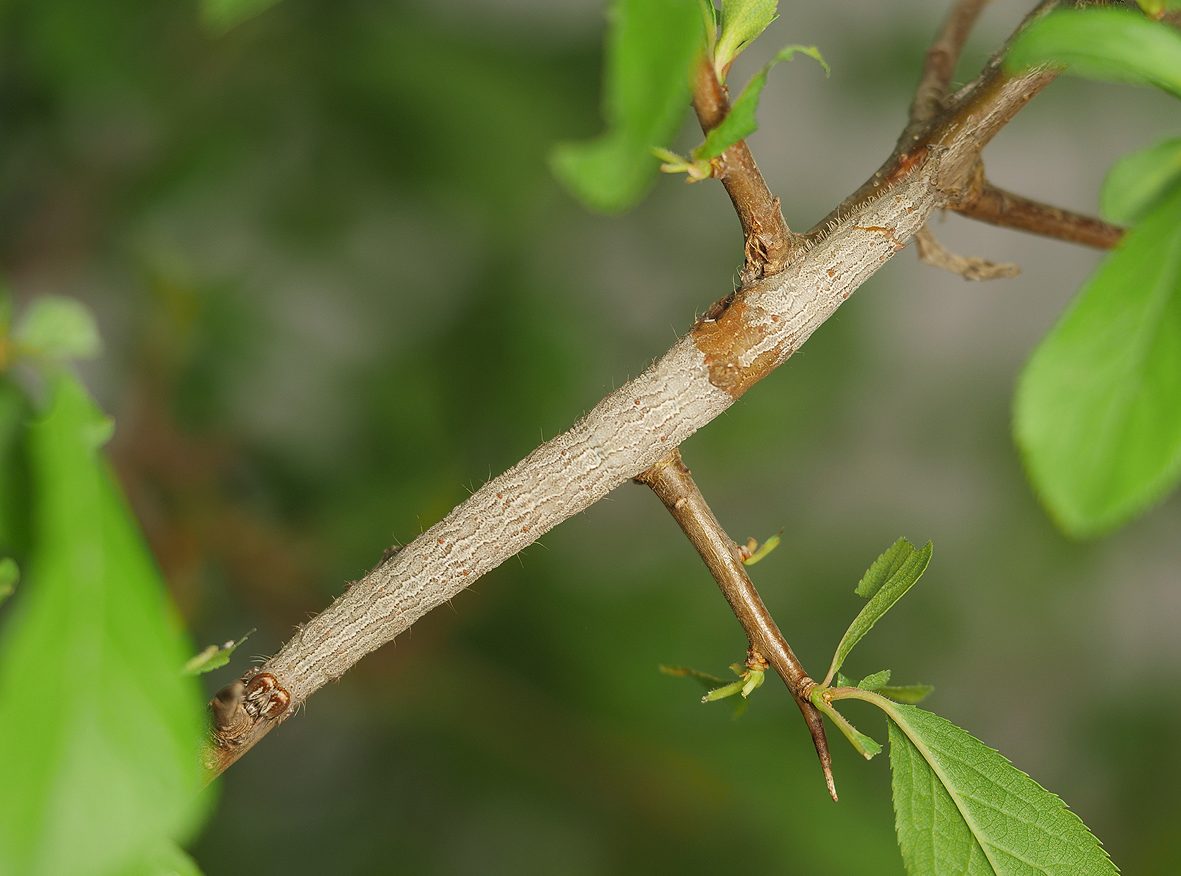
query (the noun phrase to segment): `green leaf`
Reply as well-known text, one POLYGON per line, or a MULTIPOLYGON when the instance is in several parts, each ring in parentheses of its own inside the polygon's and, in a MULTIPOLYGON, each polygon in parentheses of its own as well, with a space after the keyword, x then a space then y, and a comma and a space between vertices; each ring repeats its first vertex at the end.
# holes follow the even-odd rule
POLYGON ((1101 209, 1106 218, 1112 222, 1129 225, 1139 222, 1181 179, 1181 138, 1173 138, 1162 142, 1152 147, 1126 156, 1116 163, 1106 177, 1101 194, 1101 209))
POLYGON ((891 676, 891 671, 887 669, 866 676, 859 681, 856 686, 863 690, 874 691, 878 690, 887 684, 891 676))
POLYGON ((198 675, 210 672, 227 664, 236 650, 255 630, 251 630, 236 641, 229 641, 220 646, 216 645, 210 645, 186 661, 182 670, 186 675, 198 675))
POLYGON ((882 695, 897 702, 914 704, 922 701, 934 691, 934 686, 927 684, 914 684, 910 685, 884 685, 876 691, 882 695))
MULTIPOLYGON (((753 566, 765 558, 779 546, 781 542, 782 529, 780 532, 769 537, 760 545, 755 546, 749 556, 745 557, 742 561, 745 566, 753 566)), ((752 538, 748 543, 748 547, 756 544, 752 538)))
POLYGON ((702 144, 693 151, 693 157, 698 160, 710 159, 719 156, 728 148, 753 133, 757 130, 757 111, 761 93, 767 83, 768 75, 772 68, 783 61, 788 61, 798 54, 803 54, 816 60, 824 69, 827 77, 830 72, 829 66, 815 46, 792 45, 784 48, 750 80, 739 96, 733 103, 729 112, 720 124, 710 130, 702 144))
POLYGON ((697 0, 701 11, 702 21, 706 37, 706 50, 708 56, 712 56, 716 46, 720 18, 719 13, 712 0, 697 0))
POLYGON ((56 296, 41 296, 32 301, 14 327, 13 336, 22 352, 27 351, 54 360, 93 357, 101 351, 101 342, 93 316, 85 306, 73 299, 56 296))
POLYGON ((676 677, 686 677, 696 680, 708 691, 727 683, 725 679, 688 667, 680 667, 668 666, 661 664, 658 670, 663 674, 676 677))
POLYGON ((145 855, 134 865, 120 872, 117 876, 202 876, 201 871, 191 857, 174 843, 169 841, 163 841, 145 855))
MULTIPOLYGON (((905 556, 896 565, 890 566, 891 572, 884 582, 879 582, 874 577, 869 588, 873 595, 852 622, 838 645, 828 673, 822 684, 828 685, 841 667, 850 652, 864 636, 922 576, 931 558, 932 546, 930 541, 921 549, 917 549, 905 539, 900 539, 905 556)), ((882 560, 899 548, 897 542, 876 561, 858 586, 858 591, 862 590, 866 580, 882 560)))
POLYGON ((8 557, 0 558, 0 605, 12 595, 19 580, 20 575, 19 568, 14 560, 8 557))
POLYGON ((881 752, 882 746, 874 739, 858 730, 848 719, 844 717, 826 697, 824 687, 818 685, 812 692, 810 699, 817 709, 834 723, 858 753, 868 761, 881 752))
POLYGON ((996 752, 947 720, 911 705, 882 704, 889 717, 890 758, 897 833, 907 871, 912 874, 1048 874, 1052 876, 1089 876, 1118 872, 1096 837, 1065 804, 996 752))
POLYGON ((1014 431, 1030 478, 1049 511, 1065 531, 1077 537, 1096 535, 1127 520, 1160 498, 1181 477, 1181 185, 1134 227, 1081 291, 1075 302, 1037 349, 1021 377, 1015 399, 1014 431))
POLYGON ((615 0, 611 10, 611 26, 608 38, 604 113, 608 131, 590 142, 560 144, 551 155, 551 165, 556 176, 589 207, 604 211, 621 211, 637 203, 652 184, 659 167, 649 150, 672 139, 688 104, 691 69, 702 47, 701 11, 683 0, 615 0))
POLYGON ((1059 10, 1034 23, 1019 35, 1006 56, 1005 65, 1010 71, 1046 64, 1066 66, 1068 72, 1089 78, 1154 85, 1181 97, 1181 34, 1164 23, 1152 21, 1132 10, 1120 9, 1059 10))
POLYGON ((204 781, 197 753, 204 737, 203 699, 195 681, 176 672, 188 650, 151 559, 94 443, 95 424, 103 418, 77 382, 63 375, 53 381, 49 414, 27 429, 34 497, 32 550, 24 570, 23 596, 0 644, 0 750, 7 753, 0 790, 0 872, 29 876, 105 876, 131 866, 165 838, 181 838, 193 829, 204 805, 197 795, 204 781))
POLYGON ((777 18, 777 0, 723 0, 721 16, 721 28, 714 53, 714 65, 719 81, 725 82, 725 75, 734 59, 777 18))
POLYGON ((253 17, 258 15, 277 4, 280 0, 202 0, 202 16, 207 26, 216 32, 222 33, 253 17))
POLYGON ((863 576, 855 589, 856 594, 866 599, 871 597, 896 574, 915 553, 917 549, 904 537, 899 539, 876 558, 863 576))

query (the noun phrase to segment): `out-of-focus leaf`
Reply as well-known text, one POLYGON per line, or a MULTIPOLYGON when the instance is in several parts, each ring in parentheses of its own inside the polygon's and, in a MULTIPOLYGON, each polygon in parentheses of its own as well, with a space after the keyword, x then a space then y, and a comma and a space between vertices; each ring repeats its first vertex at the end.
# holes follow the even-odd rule
POLYGON ((865 590, 873 593, 869 600, 852 622, 837 647, 831 666, 823 684, 829 684, 843 664, 848 655, 860 640, 920 578, 929 563, 932 552, 932 545, 930 541, 921 549, 916 549, 908 540, 900 539, 877 559, 858 586, 858 592, 865 590), (876 567, 880 575, 882 569, 888 569, 890 573, 886 580, 879 582, 871 577, 876 567), (874 582, 866 587, 867 578, 874 582), (906 556, 899 556, 896 551, 900 551, 906 556))
POLYGON ((671 676, 692 678, 698 682, 708 691, 727 683, 725 679, 687 667, 679 667, 660 665, 658 670, 663 674, 671 676))
POLYGON ((1116 163, 1106 177, 1101 194, 1101 208, 1105 217, 1112 222, 1128 225, 1136 223, 1181 180, 1181 138, 1173 138, 1124 157, 1116 163))
POLYGON ((829 66, 815 46, 792 45, 781 50, 772 61, 763 67, 750 81, 733 103, 729 112, 722 122, 710 131, 701 145, 694 150, 693 157, 700 160, 718 157, 728 148, 757 130, 757 111, 761 93, 766 84, 770 70, 779 63, 790 60, 798 53, 814 58, 824 69, 827 76, 830 71, 829 66))
POLYGON ((1149 20, 1139 13, 1125 9, 1059 10, 1034 23, 1017 37, 1006 56, 1006 69, 1017 70, 1044 64, 1064 65, 1070 73, 1090 78, 1154 85, 1181 97, 1181 34, 1166 24, 1149 20))
POLYGON ((1065 531, 1077 537, 1093 536, 1126 521, 1161 497, 1181 477, 1181 187, 1177 187, 1131 230, 1082 290, 1072 306, 1036 350, 1020 379, 1015 402, 1014 432, 1032 482, 1053 517, 1065 531))
POLYGON ((911 705, 881 704, 888 717, 893 792, 898 839, 909 874, 961 873, 970 876, 1046 874, 1053 876, 1097 876, 1118 872, 1097 838, 1062 801, 1012 765, 1007 759, 944 718, 911 705))
POLYGON ((141 858, 135 865, 121 871, 117 876, 202 876, 201 870, 189 855, 172 841, 164 841, 141 858))
POLYGON ((182 672, 189 675, 198 675, 210 672, 227 664, 236 650, 255 630, 251 630, 235 641, 229 641, 220 646, 211 644, 185 662, 182 672))
POLYGON ((635 204, 649 188, 660 168, 650 151, 671 139, 688 104, 691 66, 702 46, 701 12, 683 0, 616 0, 611 9, 611 27, 608 35, 604 109, 607 131, 597 139, 588 142, 560 144, 551 155, 552 168, 560 180, 589 207, 604 211, 620 211, 635 204))
POLYGON ((206 25, 216 32, 224 32, 249 19, 258 15, 277 4, 280 0, 202 0, 202 15, 206 25))
POLYGON ((721 28, 714 53, 714 64, 720 82, 724 81, 726 72, 733 61, 748 45, 760 36, 777 17, 777 0, 724 0, 721 13, 721 28))
POLYGON ((13 330, 13 337, 21 349, 54 360, 93 357, 101 351, 101 342, 93 316, 85 306, 74 299, 48 295, 35 298, 17 321, 13 330))
POLYGON ((0 751, 7 753, 0 790, 0 872, 29 876, 106 876, 132 866, 163 839, 181 837, 193 828, 202 808, 198 796, 203 778, 197 755, 203 736, 202 696, 194 680, 177 673, 188 651, 167 601, 158 575, 93 440, 101 415, 76 381, 63 375, 54 379, 49 414, 29 428, 28 449, 35 497, 33 541, 17 612, 10 619, 0 651, 0 751))
POLYGON ((4 603, 6 599, 12 595, 19 580, 19 568, 14 560, 9 557, 0 558, 0 606, 4 603))
POLYGON ((28 475, 25 454, 25 434, 28 419, 31 415, 28 401, 24 393, 11 381, 0 378, 0 554, 23 559, 28 540, 29 516, 28 475))
POLYGON ((915 704, 922 701, 934 691, 934 686, 926 684, 914 684, 910 685, 884 685, 876 690, 880 694, 899 703, 915 704))
POLYGON ((1166 12, 1172 10, 1181 9, 1181 0, 1137 0, 1139 6, 1148 14, 1156 17, 1160 17, 1166 12))

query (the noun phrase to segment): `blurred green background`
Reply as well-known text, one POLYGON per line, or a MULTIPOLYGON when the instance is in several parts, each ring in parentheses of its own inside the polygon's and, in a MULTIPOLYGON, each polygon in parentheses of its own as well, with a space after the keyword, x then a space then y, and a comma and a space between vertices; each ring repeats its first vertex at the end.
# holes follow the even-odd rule
MULTIPOLYGON (((560 190, 545 166, 551 144, 597 132, 603 10, 599 0, 288 1, 222 37, 206 31, 192 2, 45 0, 0 5, 0 267, 20 300, 46 292, 75 296, 96 310, 108 352, 83 375, 119 425, 111 454, 198 645, 255 632, 242 651, 265 656, 396 541, 405 542, 660 354, 735 279, 742 240, 721 186, 662 179, 642 207, 622 218, 590 216, 560 190)), ((557 530, 328 688, 221 779, 219 810, 192 850, 206 873, 899 873, 885 756, 865 765, 833 734, 840 805, 829 803, 798 712, 776 683, 766 686, 736 723, 725 705, 700 706, 695 685, 656 673, 661 662, 719 672, 743 654, 744 638, 696 557, 652 495, 630 485, 557 530)), ((858 603, 851 591, 865 565, 900 534, 936 543, 935 559, 922 584, 856 652, 850 674, 892 667, 896 680, 935 683, 931 706, 1000 750, 1073 805, 1128 873, 1175 872, 1181 863, 1181 753, 1178 499, 1098 543, 1073 544, 1054 531, 1027 485, 1009 437, 1010 393, 1022 363, 1098 260, 1097 253, 951 219, 934 230, 961 252, 1020 262, 1021 279, 977 286, 899 256, 790 361, 683 449, 719 517, 739 540, 784 529, 784 545, 753 574, 804 663, 820 673, 858 603)), ((730 77, 738 82, 783 42, 819 44, 834 75, 797 63, 773 74, 752 146, 793 227, 807 228, 875 169, 899 133, 923 51, 946 4, 793 3, 730 77)), ((1172 130, 1169 98, 1133 89, 1062 80, 1025 111, 986 153, 997 184, 1090 213, 1110 162, 1172 130)), ((976 33, 960 74, 967 79, 1028 4, 995 2, 976 33)), ((852 706, 848 713, 884 741, 881 718, 852 706)), ((207 681, 212 691, 249 665, 245 656, 207 681)), ((696 142, 687 116, 680 148, 696 142)))

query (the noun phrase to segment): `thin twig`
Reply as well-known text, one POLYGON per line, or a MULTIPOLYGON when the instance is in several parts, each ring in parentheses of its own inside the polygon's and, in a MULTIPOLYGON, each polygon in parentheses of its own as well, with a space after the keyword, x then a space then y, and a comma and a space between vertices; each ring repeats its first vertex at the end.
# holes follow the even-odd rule
POLYGON ((945 248, 935 237, 928 223, 914 237, 918 257, 925 263, 957 274, 970 281, 981 281, 1014 277, 1020 274, 1019 266, 1009 262, 996 263, 977 257, 967 257, 961 256, 945 248))
POLYGON ((900 141, 905 143, 908 135, 912 135, 941 111, 965 43, 982 10, 990 0, 958 0, 949 12, 926 54, 923 69, 909 112, 910 122, 900 141))
MULTIPOLYGON (((721 181, 729 195, 742 226, 744 238, 744 264, 741 274, 742 285, 747 285, 782 270, 792 249, 795 238, 783 218, 779 199, 772 195, 745 140, 741 140, 725 150, 720 158, 715 176, 721 181)), ((693 88, 693 105, 703 132, 707 133, 723 121, 731 109, 725 87, 720 83, 710 58, 702 58, 697 67, 693 88)))
POLYGON ((663 503, 699 553, 746 633, 752 649, 767 660, 780 676, 800 708, 816 749, 831 797, 836 802, 837 794, 831 767, 831 758, 821 715, 806 696, 807 690, 814 685, 770 614, 739 557, 739 549, 719 523, 684 463, 678 450, 673 451, 635 479, 649 487, 663 503))
POLYGON ((1049 205, 1001 189, 984 180, 959 202, 949 203, 948 208, 966 217, 1003 227, 1011 228, 1051 238, 1101 249, 1111 249, 1122 239, 1126 229, 1092 217, 1049 205))

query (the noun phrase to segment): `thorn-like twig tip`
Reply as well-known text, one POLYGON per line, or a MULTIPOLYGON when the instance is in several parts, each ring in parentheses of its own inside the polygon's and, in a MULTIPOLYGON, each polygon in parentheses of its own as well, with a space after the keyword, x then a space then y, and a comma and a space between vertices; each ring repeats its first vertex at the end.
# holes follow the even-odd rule
POLYGON ((809 731, 821 765, 829 795, 834 802, 839 802, 832 767, 831 755, 821 714, 810 702, 796 698, 809 731))

